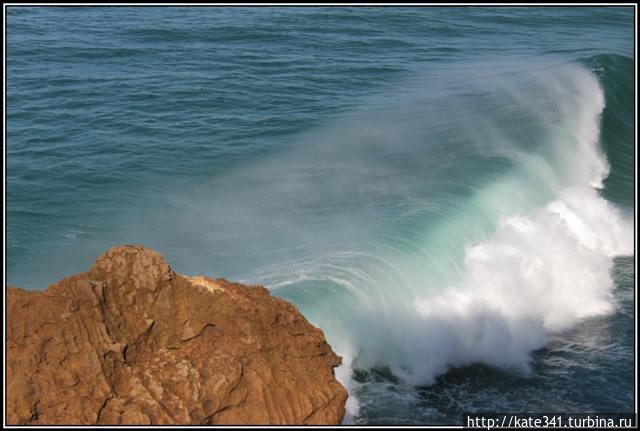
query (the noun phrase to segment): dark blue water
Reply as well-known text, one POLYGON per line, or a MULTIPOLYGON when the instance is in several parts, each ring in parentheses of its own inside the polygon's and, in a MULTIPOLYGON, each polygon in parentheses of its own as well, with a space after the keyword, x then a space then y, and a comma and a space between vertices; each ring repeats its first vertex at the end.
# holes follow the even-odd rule
POLYGON ((634 407, 634 225, 634 10, 630 7, 503 8, 475 7, 374 8, 9 7, 7 21, 7 282, 23 288, 41 289, 62 277, 85 270, 97 256, 114 244, 139 243, 163 253, 176 271, 267 284, 275 294, 293 301, 325 334, 346 363, 338 373, 350 390, 349 421, 360 423, 458 423, 466 411, 632 411, 634 407))

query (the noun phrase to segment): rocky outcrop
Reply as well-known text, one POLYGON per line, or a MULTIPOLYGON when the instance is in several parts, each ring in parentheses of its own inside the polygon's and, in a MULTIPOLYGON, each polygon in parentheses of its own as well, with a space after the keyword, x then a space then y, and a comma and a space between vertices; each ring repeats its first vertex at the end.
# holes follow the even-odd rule
POLYGON ((7 319, 7 421, 11 424, 337 424, 343 419, 347 394, 334 375, 334 369, 341 361, 326 342, 322 332, 310 324, 292 304, 274 297, 263 287, 253 287, 200 277, 188 277, 175 273, 158 253, 139 246, 113 247, 97 260, 88 272, 66 278, 40 292, 8 288, 7 319))

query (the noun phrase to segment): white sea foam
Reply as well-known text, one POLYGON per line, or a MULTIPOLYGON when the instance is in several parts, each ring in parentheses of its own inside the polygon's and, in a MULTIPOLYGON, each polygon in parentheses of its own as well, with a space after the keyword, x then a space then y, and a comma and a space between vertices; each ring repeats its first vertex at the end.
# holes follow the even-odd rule
MULTIPOLYGON (((373 325, 377 334, 376 341, 360 341, 361 353, 358 362, 362 365, 387 365, 395 375, 412 384, 428 384, 450 367, 479 363, 529 372, 530 352, 543 346, 549 333, 569 328, 585 318, 610 313, 614 308, 611 272, 614 256, 633 254, 633 221, 600 196, 597 189, 608 172, 608 164, 598 148, 599 116, 604 106, 602 90, 593 76, 582 69, 572 68, 568 73, 573 79, 562 87, 557 80, 550 84, 561 100, 560 107, 564 117, 555 121, 571 128, 554 135, 553 162, 560 171, 551 183, 560 185, 555 199, 542 207, 532 209, 525 213, 515 212, 501 214, 494 232, 483 240, 467 245, 461 270, 455 282, 436 290, 427 279, 412 302, 412 309, 399 307, 397 321, 402 323, 402 329, 388 331, 373 325), (394 350, 390 354, 382 345, 394 350)), ((495 187, 478 192, 476 197, 493 205, 508 201, 512 196, 494 193, 510 188, 495 187)), ((445 230, 455 229, 456 221, 445 230)), ((534 189, 537 184, 531 183, 526 186, 534 189)))
MULTIPOLYGON (((599 148, 599 123, 604 104, 603 92, 594 76, 578 66, 561 70, 559 79, 550 79, 547 88, 557 100, 556 119, 543 112, 536 115, 538 119, 557 129, 549 134, 549 155, 544 158, 518 150, 512 154, 523 172, 534 173, 523 177, 517 172, 478 190, 470 201, 478 212, 460 211, 423 238, 424 246, 411 256, 386 257, 383 264, 370 267, 374 279, 367 287, 355 282, 351 289, 360 289, 374 298, 363 310, 354 311, 350 323, 338 331, 329 331, 331 342, 350 340, 349 359, 338 376, 350 389, 354 384, 346 370, 350 366, 362 368, 385 365, 406 384, 429 384, 451 367, 480 363, 530 373, 530 353, 543 345, 550 334, 570 328, 586 318, 608 314, 615 309, 612 278, 613 256, 634 254, 633 220, 604 199, 598 191, 609 171, 608 163, 599 148), (539 206, 522 211, 510 201, 527 199, 539 185, 534 180, 542 181, 555 197, 539 206), (467 226, 498 213, 498 221, 492 231, 478 241, 467 226), (429 272, 439 267, 456 270, 449 283, 439 286, 429 272), (456 260, 446 239, 467 242, 461 265, 448 264, 456 260), (439 249, 435 250, 433 244, 436 238, 444 238, 439 249), (391 273, 386 277, 375 271, 391 273)), ((351 404, 350 416, 357 415, 358 403, 351 404)), ((525 101, 523 95, 513 93, 512 98, 525 101)))
POLYGON ((543 346, 548 333, 569 328, 582 319, 612 312, 614 305, 612 294, 613 282, 610 274, 613 256, 633 253, 633 235, 631 223, 592 189, 568 189, 549 205, 528 215, 513 215, 502 218, 494 235, 491 239, 469 247, 466 251, 463 276, 459 284, 439 294, 415 298, 414 307, 425 330, 416 342, 425 347, 412 352, 409 367, 394 367, 398 374, 416 383, 429 383, 448 368, 477 362, 529 371, 529 351, 543 346))

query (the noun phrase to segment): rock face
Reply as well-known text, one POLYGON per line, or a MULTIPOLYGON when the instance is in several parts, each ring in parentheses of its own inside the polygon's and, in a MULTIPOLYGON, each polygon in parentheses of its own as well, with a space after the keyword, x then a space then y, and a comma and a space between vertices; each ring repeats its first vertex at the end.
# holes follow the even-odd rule
POLYGON ((270 295, 265 287, 253 287, 200 277, 188 277, 175 273, 159 254, 139 246, 113 247, 96 261, 88 272, 65 278, 42 292, 8 288, 7 319, 7 421, 11 424, 338 424, 343 418, 347 393, 334 376, 334 369, 341 361, 326 342, 323 333, 308 322, 293 305, 270 295))

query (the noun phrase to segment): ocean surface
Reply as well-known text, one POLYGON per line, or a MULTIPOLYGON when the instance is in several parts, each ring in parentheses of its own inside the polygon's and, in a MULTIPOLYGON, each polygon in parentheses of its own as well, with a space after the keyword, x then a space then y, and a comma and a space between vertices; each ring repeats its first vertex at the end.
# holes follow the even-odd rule
POLYGON ((65 276, 84 271, 111 245, 139 243, 161 252, 176 271, 267 285, 274 294, 294 302, 345 360, 336 373, 350 391, 346 424, 461 424, 464 412, 634 412, 634 218, 635 130, 634 9, 630 7, 317 7, 9 7, 7 21, 7 283, 39 290, 65 276))

